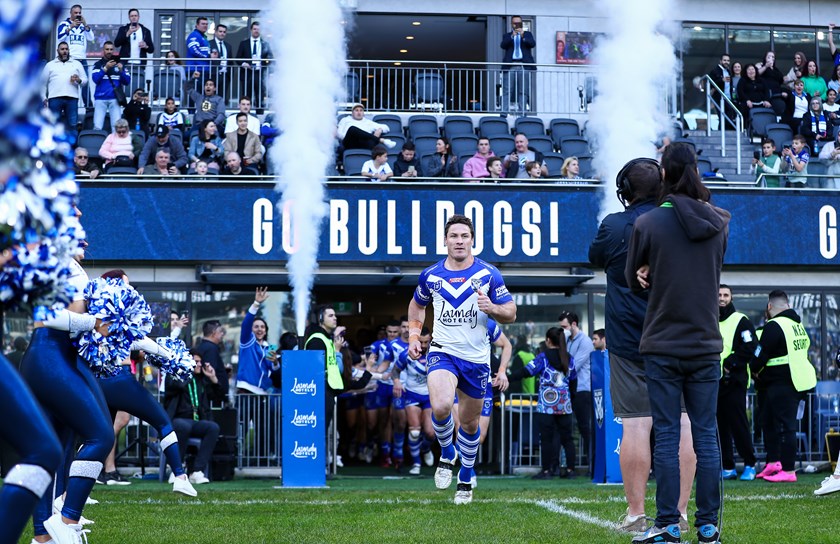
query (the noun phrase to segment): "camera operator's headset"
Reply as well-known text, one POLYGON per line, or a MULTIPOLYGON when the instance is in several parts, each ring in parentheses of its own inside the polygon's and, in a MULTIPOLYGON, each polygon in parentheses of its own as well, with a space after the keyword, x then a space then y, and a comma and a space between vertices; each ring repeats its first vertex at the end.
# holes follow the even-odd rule
POLYGON ((660 163, 654 159, 645 157, 640 157, 627 162, 618 173, 616 179, 616 194, 619 200, 626 209, 627 205, 627 200, 633 197, 633 189, 627 174, 634 166, 642 164, 649 164, 655 166, 658 170, 660 167, 660 163))

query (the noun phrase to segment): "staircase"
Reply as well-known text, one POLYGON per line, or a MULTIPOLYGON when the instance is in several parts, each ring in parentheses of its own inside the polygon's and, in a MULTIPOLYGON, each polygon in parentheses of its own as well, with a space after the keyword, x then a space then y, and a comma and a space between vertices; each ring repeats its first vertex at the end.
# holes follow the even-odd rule
POLYGON ((741 136, 741 174, 737 175, 737 157, 736 134, 734 130, 726 130, 726 156, 722 156, 720 132, 713 131, 711 136, 707 136, 705 130, 689 130, 684 132, 688 138, 694 142, 700 159, 710 160, 713 169, 717 169, 728 181, 754 181, 755 176, 750 174, 749 170, 753 156, 753 151, 758 148, 744 132, 741 136))

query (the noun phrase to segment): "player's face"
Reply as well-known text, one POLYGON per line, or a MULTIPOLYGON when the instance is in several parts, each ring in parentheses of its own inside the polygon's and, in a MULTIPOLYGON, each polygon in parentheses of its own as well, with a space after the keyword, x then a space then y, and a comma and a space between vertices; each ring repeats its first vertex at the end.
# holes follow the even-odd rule
POLYGON ((471 232, 468 226, 463 224, 455 224, 450 226, 445 239, 445 243, 447 250, 448 257, 461 262, 471 256, 471 249, 473 241, 471 232))
POLYGON ((400 327, 400 335, 403 340, 407 340, 409 335, 409 325, 408 321, 402 321, 400 327))
POLYGON ((388 341, 392 341, 396 339, 400 335, 400 331, 401 331, 400 327, 394 326, 388 326, 386 329, 386 334, 388 341))
POLYGON ((419 337, 421 352, 422 354, 426 354, 428 351, 429 346, 431 341, 431 335, 424 335, 426 336, 421 336, 419 337))
POLYGON ((732 296, 731 291, 727 288, 719 288, 719 306, 724 307, 728 305, 732 300, 732 296))

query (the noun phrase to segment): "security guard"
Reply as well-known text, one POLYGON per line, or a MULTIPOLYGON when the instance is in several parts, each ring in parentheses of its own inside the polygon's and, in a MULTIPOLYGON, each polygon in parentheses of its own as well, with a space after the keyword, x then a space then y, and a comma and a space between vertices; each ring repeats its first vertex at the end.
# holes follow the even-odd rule
POLYGON ((336 397, 344 388, 344 382, 342 376, 341 350, 344 344, 344 336, 345 328, 337 325, 337 316, 335 310, 329 306, 323 306, 318 311, 318 324, 309 327, 304 345, 304 350, 316 350, 325 352, 326 374, 325 402, 326 418, 326 430, 329 432, 334 410, 336 397))
POLYGON ((754 480, 756 475, 755 468, 756 459, 750 433, 746 410, 746 396, 750 381, 749 372, 749 364, 757 344, 755 330, 747 315, 737 312, 732 301, 732 292, 729 286, 722 284, 719 289, 719 325, 723 343, 723 350, 721 354, 721 379, 718 397, 717 416, 722 458, 722 479, 733 479, 737 477, 732 445, 733 439, 739 454, 744 460, 745 467, 740 479, 745 481, 754 480))
POLYGON ((764 390, 764 396, 762 424, 767 454, 767 463, 763 471, 757 476, 771 482, 795 482, 797 478, 794 469, 796 451, 797 413, 807 391, 813 389, 817 382, 815 369, 808 359, 810 340, 798 314, 790 306, 786 293, 780 290, 774 290, 769 295, 767 310, 770 319, 766 324, 750 365, 757 387, 764 390))

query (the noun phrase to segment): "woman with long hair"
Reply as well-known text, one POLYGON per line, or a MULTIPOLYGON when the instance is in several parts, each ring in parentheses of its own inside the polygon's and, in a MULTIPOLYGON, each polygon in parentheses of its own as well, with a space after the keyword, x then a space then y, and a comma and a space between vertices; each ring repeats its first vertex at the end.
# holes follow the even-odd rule
POLYGON ((833 129, 834 125, 829 115, 823 110, 822 99, 818 96, 814 96, 810 99, 808 111, 802 116, 800 124, 800 133, 804 136, 809 147, 811 155, 817 155, 824 144, 833 140, 833 129))
POLYGON ((777 116, 782 116, 784 113, 786 101, 790 90, 784 86, 784 76, 776 65, 776 56, 774 51, 767 51, 763 61, 756 62, 756 68, 759 76, 770 94, 770 102, 777 116))
POLYGON ((560 327, 551 327, 545 334, 545 349, 519 371, 512 372, 510 379, 521 379, 523 375, 539 377, 537 415, 540 432, 540 447, 542 462, 542 470, 533 479, 550 479, 559 467, 560 461, 558 444, 562 445, 566 456, 566 469, 559 475, 564 478, 573 478, 576 459, 573 431, 575 422, 572 407, 572 397, 576 389, 577 379, 573 358, 567 353, 564 332, 560 327))
POLYGON ((458 161, 458 157, 452 153, 451 145, 449 141, 446 137, 439 137, 436 142, 436 149, 434 154, 426 160, 423 166, 423 170, 427 177, 450 178, 460 177, 460 171, 458 161))
POLYGON ((218 128, 212 119, 206 119, 199 124, 197 135, 193 136, 190 142, 189 152, 190 168, 194 170, 199 161, 205 161, 209 170, 214 170, 217 174, 220 168, 219 161, 224 152, 223 141, 218 132, 218 128))
POLYGON ((826 94, 827 88, 826 81, 820 76, 818 63, 813 60, 808 60, 806 66, 806 72, 801 79, 805 85, 805 92, 813 97, 817 97, 824 98, 826 94))

